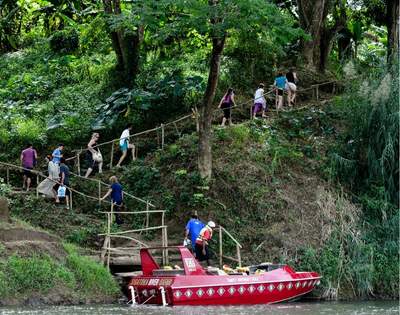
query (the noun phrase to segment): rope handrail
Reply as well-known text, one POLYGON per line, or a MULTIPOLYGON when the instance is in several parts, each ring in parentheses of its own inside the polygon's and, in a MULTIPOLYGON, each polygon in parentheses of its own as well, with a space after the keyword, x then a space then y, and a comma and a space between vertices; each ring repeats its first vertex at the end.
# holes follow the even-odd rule
POLYGON ((104 211, 98 213, 107 214, 116 214, 114 213, 123 214, 139 214, 156 213, 164 213, 167 211, 165 210, 150 210, 148 211, 132 211, 134 212, 126 211, 116 211, 118 212, 112 211, 114 212, 108 211, 104 211))
MULTIPOLYGON (((24 168, 24 167, 5 162, 0 161, 0 165, 4 165, 4 166, 16 169, 29 171, 36 175, 37 175, 43 178, 46 178, 52 181, 56 184, 60 182, 53 179, 51 179, 40 171, 39 171, 32 169, 24 168)), ((143 203, 147 204, 151 207, 155 208, 155 205, 150 202, 135 196, 129 193, 124 191, 123 194, 129 197, 137 200, 143 203)), ((100 183, 105 186, 110 187, 112 186, 100 180, 90 178, 86 178, 74 173, 70 171, 70 174, 74 176, 98 183, 100 182, 100 183)), ((66 187, 70 190, 80 195, 90 199, 97 200, 97 201, 100 199, 95 197, 87 195, 69 186, 63 185, 66 187)), ((111 204, 111 202, 109 201, 101 200, 101 202, 103 202, 111 204)))
POLYGON ((155 230, 160 229, 164 229, 168 227, 169 226, 164 225, 160 226, 150 227, 139 229, 130 230, 117 232, 107 233, 103 233, 97 235, 101 236, 110 236, 121 235, 138 232, 145 231, 155 230))
MULTIPOLYGON (((0 165, 4 165, 4 166, 16 169, 22 170, 26 170, 31 172, 36 175, 49 180, 55 183, 55 184, 59 184, 59 181, 52 179, 47 176, 42 172, 35 170, 30 169, 20 166, 0 161, 0 165)), ((86 198, 94 200, 99 201, 99 199, 95 197, 87 195, 69 186, 65 185, 63 185, 71 191, 86 198)), ((101 200, 101 202, 112 204, 111 203, 110 201, 101 200)))
MULTIPOLYGON (((102 185, 107 187, 107 188, 111 187, 111 185, 99 179, 96 179, 82 176, 71 171, 70 170, 70 174, 74 176, 82 179, 87 180, 94 182, 99 183, 102 185)), ((139 201, 145 204, 150 204, 148 205, 154 208, 156 206, 150 202, 139 197, 133 195, 125 191, 123 191, 123 194, 129 197, 139 201)))
MULTIPOLYGON (((164 126, 165 127, 189 118, 193 117, 193 113, 189 114, 187 114, 175 120, 165 123, 164 123, 157 127, 133 134, 128 137, 121 138, 117 138, 104 142, 98 144, 94 146, 92 146, 92 148, 96 148, 109 144, 119 141, 122 139, 128 139, 156 131, 160 129, 164 126)), ((238 105, 230 107, 230 108, 241 107, 256 99, 251 99, 238 105)), ((90 150, 87 148, 82 148, 84 149, 72 150, 72 152, 80 152, 77 154, 82 154, 80 153, 90 150)), ((259 99, 273 92, 273 89, 270 90, 264 93, 258 98, 257 99, 259 99)), ((67 159, 68 160, 76 159, 77 155, 74 156, 67 159)), ((218 108, 213 112, 217 112, 221 110, 222 109, 218 108)))

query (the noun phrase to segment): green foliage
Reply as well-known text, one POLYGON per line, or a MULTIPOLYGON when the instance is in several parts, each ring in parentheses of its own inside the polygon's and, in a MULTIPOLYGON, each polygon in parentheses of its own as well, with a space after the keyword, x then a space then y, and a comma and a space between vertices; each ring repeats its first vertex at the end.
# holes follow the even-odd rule
POLYGON ((7 261, 1 267, 2 271, 8 275, 6 280, 8 289, 8 294, 28 294, 32 292, 37 292, 46 293, 55 286, 59 284, 60 281, 68 287, 73 287, 75 282, 73 274, 47 256, 33 256, 28 258, 24 258, 14 255, 9 257, 7 261))
POLYGON ((68 254, 66 266, 74 273, 78 288, 82 294, 87 295, 94 291, 96 296, 96 294, 102 294, 113 295, 118 292, 118 287, 111 274, 105 268, 89 258, 78 255, 76 248, 73 246, 68 244, 64 244, 64 247, 68 254))
POLYGON ((76 51, 79 47, 79 36, 78 31, 74 28, 70 28, 66 29, 63 29, 65 30, 55 32, 51 37, 49 42, 50 44, 50 48, 55 52, 64 53, 68 53, 76 51))
POLYGON ((385 73, 370 80, 366 80, 351 87, 350 91, 339 102, 343 119, 347 122, 347 132, 342 137, 342 142, 340 148, 332 154, 333 167, 338 178, 347 182, 356 189, 365 189, 369 186, 374 185, 385 187, 385 199, 398 205, 399 177, 399 170, 398 166, 399 156, 397 149, 399 145, 399 117, 398 100, 399 96, 398 83, 398 75, 394 76, 390 73, 385 73))

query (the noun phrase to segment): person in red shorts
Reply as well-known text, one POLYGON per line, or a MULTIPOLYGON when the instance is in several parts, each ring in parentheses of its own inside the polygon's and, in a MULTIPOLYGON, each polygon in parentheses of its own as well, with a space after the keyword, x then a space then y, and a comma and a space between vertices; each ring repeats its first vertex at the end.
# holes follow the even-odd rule
POLYGON ((196 240, 195 251, 197 260, 200 262, 205 260, 207 262, 207 266, 209 266, 210 265, 209 260, 210 257, 208 248, 208 244, 212 237, 213 232, 213 228, 217 227, 216 226, 216 225, 213 221, 209 221, 205 227, 201 230, 199 235, 197 239, 196 240))

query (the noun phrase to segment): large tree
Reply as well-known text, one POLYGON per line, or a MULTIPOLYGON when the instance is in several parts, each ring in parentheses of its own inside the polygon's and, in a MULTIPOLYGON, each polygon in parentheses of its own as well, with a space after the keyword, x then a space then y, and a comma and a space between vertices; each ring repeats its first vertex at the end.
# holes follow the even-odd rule
POLYGON ((125 16, 121 9, 121 0, 103 0, 104 10, 108 18, 111 39, 113 48, 115 52, 117 60, 117 70, 122 74, 122 85, 130 87, 134 84, 139 68, 140 47, 143 35, 143 25, 141 25, 135 21, 135 16, 132 20, 133 15, 125 16))
POLYGON ((388 45, 387 54, 389 62, 399 62, 400 55, 399 54, 399 46, 400 36, 399 32, 400 18, 400 11, 399 0, 388 0, 387 4, 386 17, 386 22, 388 34, 388 45))
POLYGON ((299 21, 301 26, 309 35, 309 39, 303 41, 302 53, 304 60, 306 66, 315 71, 324 72, 327 64, 327 60, 332 47, 333 40, 336 34, 345 27, 346 21, 346 13, 345 15, 346 4, 346 0, 297 0, 299 21), (328 16, 331 15, 333 19, 329 21, 328 16))

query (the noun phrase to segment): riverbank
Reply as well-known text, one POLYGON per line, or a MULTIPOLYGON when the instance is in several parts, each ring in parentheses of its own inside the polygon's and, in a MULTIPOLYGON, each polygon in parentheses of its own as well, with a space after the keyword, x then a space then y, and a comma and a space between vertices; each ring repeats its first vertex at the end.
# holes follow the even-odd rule
POLYGON ((112 303, 116 301, 120 293, 117 283, 104 267, 82 254, 83 250, 68 243, 64 243, 62 239, 43 231, 35 229, 23 222, 14 221, 14 223, 1 222, 0 227, 0 305, 34 306, 41 305, 71 305, 99 303, 112 303))

